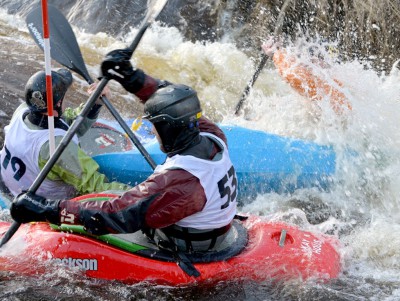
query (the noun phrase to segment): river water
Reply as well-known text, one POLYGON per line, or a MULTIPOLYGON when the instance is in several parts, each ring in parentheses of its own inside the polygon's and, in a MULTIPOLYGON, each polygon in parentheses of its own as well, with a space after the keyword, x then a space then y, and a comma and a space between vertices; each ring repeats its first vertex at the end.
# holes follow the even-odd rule
MULTIPOLYGON (((258 300, 400 300, 400 131, 400 72, 395 66, 391 72, 377 73, 363 61, 340 61, 333 44, 325 45, 300 37, 288 46, 289 51, 300 54, 300 62, 311 64, 304 50, 310 46, 316 46, 332 68, 323 69, 311 65, 320 76, 331 82, 333 77, 344 83, 343 90, 354 109, 339 116, 332 110, 326 97, 318 104, 301 97, 283 81, 271 62, 264 68, 245 104, 243 115, 234 116, 235 106, 255 69, 255 59, 225 39, 208 43, 188 41, 177 28, 156 23, 146 33, 133 58, 137 66, 156 77, 193 86, 198 91, 205 113, 216 121, 244 126, 285 136, 298 138, 334 146, 338 159, 334 185, 328 192, 314 189, 300 189, 289 195, 272 193, 261 195, 239 209, 243 212, 257 214, 294 223, 307 230, 323 232, 337 236, 342 244, 340 251, 343 257, 343 271, 338 279, 322 284, 311 280, 306 282, 296 280, 279 284, 239 282, 219 284, 212 288, 199 286, 177 288, 140 283, 132 285, 88 279, 73 271, 55 271, 51 274, 26 277, 5 273, 0 273, 0 300, 258 300), (348 149, 358 155, 348 157, 348 149)), ((33 72, 43 67, 43 56, 29 35, 23 17, 0 10, 1 91, 0 121, 3 128, 18 103, 22 101, 24 83, 33 72)), ((96 78, 101 59, 109 51, 130 44, 137 30, 134 26, 118 37, 102 32, 92 33, 73 27, 90 73, 96 78)), ((140 108, 133 96, 125 94, 116 83, 110 82, 115 107, 127 118, 140 114, 140 108)), ((68 98, 73 105, 85 100, 83 80, 75 76, 76 80, 68 98)), ((8 219, 8 211, 2 211, 2 218, 8 219)))

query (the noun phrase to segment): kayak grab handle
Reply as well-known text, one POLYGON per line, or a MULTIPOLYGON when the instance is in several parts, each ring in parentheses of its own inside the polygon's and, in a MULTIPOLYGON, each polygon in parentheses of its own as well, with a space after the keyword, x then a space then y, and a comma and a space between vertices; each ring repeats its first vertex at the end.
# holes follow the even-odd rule
POLYGON ((284 247, 285 244, 287 231, 284 229, 282 229, 280 236, 279 242, 279 246, 282 247, 284 247))
POLYGON ((282 248, 290 244, 292 244, 294 243, 294 239, 288 231, 289 230, 283 229, 276 231, 271 234, 271 240, 273 240, 278 246, 282 248))

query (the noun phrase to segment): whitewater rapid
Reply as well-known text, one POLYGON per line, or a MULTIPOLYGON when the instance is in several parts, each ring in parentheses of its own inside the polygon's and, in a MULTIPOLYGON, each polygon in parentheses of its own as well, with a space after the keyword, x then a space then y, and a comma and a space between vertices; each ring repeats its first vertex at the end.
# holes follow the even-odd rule
MULTIPOLYGON (((299 138, 333 146, 337 154, 337 171, 335 175, 335 186, 329 191, 319 191, 315 189, 301 189, 290 195, 272 193, 260 195, 251 203, 244 206, 241 211, 263 215, 273 219, 285 220, 312 231, 320 231, 340 237, 343 260, 343 274, 334 284, 298 283, 289 283, 275 291, 268 285, 260 285, 254 290, 261 296, 268 295, 273 299, 287 294, 297 300, 311 292, 341 300, 400 300, 400 222, 400 72, 395 66, 389 74, 379 74, 369 67, 369 62, 352 61, 344 63, 333 50, 336 45, 316 44, 331 68, 323 69, 313 66, 305 48, 314 45, 301 38, 287 46, 288 50, 299 56, 299 61, 310 66, 318 74, 332 84, 335 78, 344 84, 342 90, 352 105, 352 110, 338 116, 332 109, 326 96, 321 102, 315 103, 297 94, 280 76, 270 60, 264 68, 245 102, 242 114, 236 117, 234 113, 235 107, 244 89, 255 71, 258 59, 249 56, 230 42, 196 43, 186 41, 176 28, 168 28, 156 22, 146 33, 133 57, 133 63, 150 75, 173 82, 189 85, 198 91, 205 114, 216 121, 265 131, 284 136, 299 138), (327 215, 323 222, 317 224, 309 223, 310 219, 323 213, 327 215), (293 204, 302 204, 301 209, 293 204), (305 212, 299 210, 308 206, 305 212)), ((74 283, 73 275, 61 273, 60 282, 69 284, 62 291, 65 295, 79 297, 94 296, 101 291, 103 300, 117 296, 127 296, 145 290, 161 299, 167 296, 187 297, 188 293, 172 289, 146 286, 128 286, 118 285, 119 292, 109 286, 110 292, 106 293, 90 281, 79 278, 74 283), (83 282, 88 288, 84 294, 78 288, 83 282)), ((89 71, 94 79, 98 76, 99 65, 106 52, 129 45, 138 30, 134 28, 119 40, 104 33, 89 34, 74 28, 75 32, 89 71)), ((25 51, 21 45, 35 45, 28 33, 24 20, 0 11, 1 40, 12 40, 17 47, 0 51, 17 52, 25 51)), ((127 118, 140 114, 140 107, 133 96, 125 93, 118 84, 110 82, 114 100, 126 105, 128 109, 121 113, 127 118)), ((46 297, 46 278, 34 281, 6 275, 2 282, 10 297, 18 294, 18 280, 24 288, 40 286, 46 297)), ((75 74, 74 88, 83 92, 87 83, 75 74)), ((233 293, 226 288, 216 287, 218 296, 228 296, 233 293)), ((244 296, 251 297, 250 289, 244 287, 244 296)), ((206 296, 206 292, 199 290, 198 294, 206 296)), ((58 283, 52 278, 52 284, 58 283)), ((24 63, 16 60, 15 64, 24 63)))

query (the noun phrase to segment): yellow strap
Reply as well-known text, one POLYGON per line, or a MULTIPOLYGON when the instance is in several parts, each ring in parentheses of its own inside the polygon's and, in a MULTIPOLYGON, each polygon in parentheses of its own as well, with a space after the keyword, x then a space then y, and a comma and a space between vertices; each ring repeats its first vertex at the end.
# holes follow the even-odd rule
POLYGON ((143 122, 142 121, 142 117, 139 117, 135 119, 132 123, 131 128, 133 131, 137 131, 139 129, 143 122))
MULTIPOLYGON (((137 118, 132 122, 131 129, 133 132, 137 131, 139 129, 143 122, 142 121, 142 117, 139 117, 137 118)), ((129 138, 128 134, 125 133, 125 137, 129 138)))

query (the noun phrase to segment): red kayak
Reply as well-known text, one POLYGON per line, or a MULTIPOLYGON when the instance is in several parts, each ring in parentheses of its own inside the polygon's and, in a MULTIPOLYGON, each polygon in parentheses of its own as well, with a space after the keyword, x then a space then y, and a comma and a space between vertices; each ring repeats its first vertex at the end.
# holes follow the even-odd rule
MULTIPOLYGON (((129 284, 145 281, 169 285, 183 285, 193 283, 225 281, 239 279, 246 279, 257 281, 272 279, 280 280, 298 278, 305 279, 312 278, 324 280, 336 278, 341 270, 341 259, 337 249, 339 245, 338 241, 330 236, 303 231, 294 226, 279 222, 270 222, 254 215, 243 221, 235 221, 227 244, 218 251, 205 254, 194 254, 180 253, 158 248, 141 233, 115 235, 91 236, 84 232, 82 227, 63 225, 59 227, 45 223, 32 223, 22 225, 8 243, 0 250, 0 270, 32 275, 64 267, 82 270, 87 276, 101 279, 116 280, 129 284)), ((113 195, 86 195, 84 199, 106 199, 113 195)), ((10 223, 0 221, 0 236, 8 230, 10 223)))

